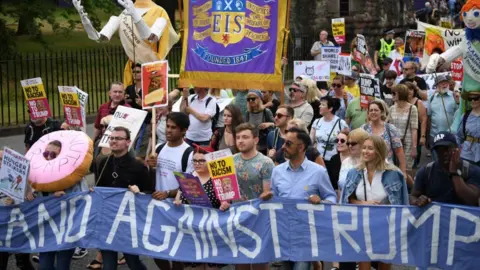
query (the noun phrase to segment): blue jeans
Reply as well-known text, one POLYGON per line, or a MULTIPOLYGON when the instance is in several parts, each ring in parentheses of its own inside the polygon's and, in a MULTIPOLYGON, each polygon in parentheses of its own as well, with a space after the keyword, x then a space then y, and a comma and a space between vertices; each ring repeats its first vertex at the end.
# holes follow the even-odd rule
POLYGON ((312 262, 292 262, 288 261, 290 262, 284 262, 284 266, 286 269, 297 270, 310 270, 312 265, 312 262))
MULTIPOLYGON (((103 257, 103 269, 106 270, 117 270, 118 265, 117 264, 118 256, 118 252, 115 251, 101 250, 101 253, 103 257)), ((131 270, 147 270, 147 268, 140 260, 138 255, 133 255, 124 253, 124 258, 125 256, 126 263, 131 270)))
POLYGON ((39 269, 42 270, 69 270, 71 265, 71 260, 74 253, 75 249, 71 249, 69 250, 65 250, 53 252, 48 252, 40 253, 39 256, 39 269), (55 266, 55 258, 57 261, 56 268, 55 266))

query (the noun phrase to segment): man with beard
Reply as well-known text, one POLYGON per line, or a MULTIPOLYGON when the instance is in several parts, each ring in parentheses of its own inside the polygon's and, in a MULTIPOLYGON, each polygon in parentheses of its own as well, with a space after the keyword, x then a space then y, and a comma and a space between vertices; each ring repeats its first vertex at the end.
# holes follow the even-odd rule
POLYGON ((288 122, 293 119, 294 114, 294 110, 290 107, 285 105, 281 105, 276 111, 274 119, 276 128, 269 132, 267 139, 267 147, 268 151, 267 154, 269 158, 274 158, 277 151, 280 150, 284 142, 284 139, 286 132, 288 122))
POLYGON ((427 85, 424 79, 416 75, 416 74, 418 70, 418 66, 415 62, 411 61, 409 61, 404 64, 403 71, 404 78, 399 83, 403 83, 407 81, 414 83, 418 86, 421 91, 418 92, 418 98, 419 98, 426 101, 428 96, 427 91, 427 85))
POLYGON ((434 137, 433 146, 433 151, 437 153, 438 160, 430 163, 418 171, 416 175, 414 187, 410 197, 410 204, 419 206, 423 206, 433 201, 441 203, 455 204, 473 206, 478 206, 479 201, 480 183, 478 175, 480 175, 480 168, 474 165, 460 159, 460 153, 455 136, 448 132, 440 132, 434 137))
POLYGON ((312 106, 308 103, 306 99, 307 95, 307 87, 301 82, 296 82, 289 88, 290 104, 289 104, 294 110, 294 117, 303 120, 308 126, 312 122, 314 114, 312 106))
MULTIPOLYGON (((455 111, 457 110, 457 105, 455 100, 454 95, 449 89, 449 82, 448 78, 444 75, 439 75, 436 80, 437 91, 430 97, 428 107, 428 118, 427 127, 430 127, 429 140, 430 145, 433 145, 433 138, 439 133, 443 131, 450 131, 451 124, 453 123, 455 111)), ((432 155, 436 161, 435 151, 433 151, 432 155)))

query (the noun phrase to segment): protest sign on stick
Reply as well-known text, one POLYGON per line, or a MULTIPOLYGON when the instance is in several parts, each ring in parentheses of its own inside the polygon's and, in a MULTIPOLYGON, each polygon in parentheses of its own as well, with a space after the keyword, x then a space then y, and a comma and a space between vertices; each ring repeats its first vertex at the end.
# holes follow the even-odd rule
POLYGON ((174 172, 174 175, 178 183, 183 195, 187 200, 190 204, 208 207, 212 207, 211 203, 205 191, 199 178, 191 174, 180 172, 174 172))
POLYGON ((75 87, 76 91, 77 91, 78 97, 80 103, 81 109, 82 119, 83 125, 81 129, 82 129, 82 131, 86 132, 86 117, 88 100, 88 94, 77 87, 75 87))
POLYGON ((81 109, 81 105, 78 97, 77 88, 70 86, 58 86, 59 94, 62 105, 64 110, 66 123, 71 126, 78 127, 84 127, 84 124, 81 109))
MULTIPOLYGON (((114 128, 120 126, 124 127, 129 129, 130 133, 130 139, 133 143, 137 136, 147 114, 147 112, 143 110, 140 110, 123 106, 118 106, 107 128, 100 141, 99 146, 109 148, 109 137, 114 128)), ((131 143, 129 149, 134 145, 131 143)))
POLYGON ((141 72, 142 88, 142 109, 149 109, 157 107, 163 107, 168 106, 168 61, 156 61, 153 62, 142 64, 141 72))
POLYGON ((357 49, 361 54, 366 55, 367 53, 366 41, 364 36, 360 34, 357 34, 357 49))
POLYGON ((322 47, 321 48, 321 60, 324 61, 329 61, 330 63, 330 71, 332 72, 336 72, 338 68, 338 63, 339 55, 341 52, 341 47, 335 46, 324 46, 322 47))
POLYGON ((330 81, 330 61, 294 61, 294 78, 295 78, 301 75, 305 75, 309 77, 315 81, 330 81))
POLYGON ((17 202, 23 202, 26 195, 29 167, 29 161, 24 156, 17 152, 9 148, 5 147, 3 153, 3 157, 0 172, 0 192, 5 194, 13 199, 17 202))
POLYGON ((240 195, 239 188, 237 178, 235 171, 234 161, 233 156, 229 156, 217 159, 208 162, 208 166, 211 178, 213 182, 214 190, 217 197, 220 201, 240 200, 240 195))
POLYGON ((340 44, 345 44, 346 40, 345 29, 345 19, 343 18, 335 18, 333 19, 332 20, 332 32, 336 43, 342 45, 340 44))
POLYGON ((42 79, 38 77, 30 79, 22 80, 21 79, 21 83, 27 103, 27 105, 30 111, 30 116, 31 120, 33 120, 45 117, 51 117, 51 111, 43 84, 42 79))
POLYGON ((336 72, 339 74, 346 76, 351 76, 352 73, 351 68, 351 56, 349 55, 339 55, 338 58, 338 66, 336 72))
POLYGON ((406 33, 405 41, 405 45, 404 56, 408 59, 413 59, 415 58, 422 59, 424 50, 425 40, 425 33, 424 31, 414 30, 408 30, 406 33))
POLYGON ((376 79, 373 75, 367 74, 362 74, 364 73, 360 74, 360 89, 361 95, 360 100, 360 104, 362 108, 368 108, 368 105, 370 101, 375 99, 375 97, 380 98, 380 91, 379 82, 377 78, 376 79))

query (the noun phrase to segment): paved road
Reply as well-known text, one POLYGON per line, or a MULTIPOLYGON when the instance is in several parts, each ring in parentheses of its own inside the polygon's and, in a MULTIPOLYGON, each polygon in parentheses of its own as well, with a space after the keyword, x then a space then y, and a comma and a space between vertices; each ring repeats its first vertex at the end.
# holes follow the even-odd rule
MULTIPOLYGON (((23 135, 17 135, 8 137, 0 138, 0 147, 7 146, 21 153, 24 153, 23 135)), ((85 269, 89 262, 94 259, 95 254, 95 250, 89 250, 89 254, 83 258, 78 260, 73 260, 71 269, 76 270, 85 269)), ((146 257, 142 257, 142 261, 146 264, 148 269, 156 270, 157 268, 152 259, 146 257)), ((394 266, 393 269, 396 270, 411 270, 416 268, 411 267, 399 266, 394 266)), ((14 260, 12 255, 10 259, 8 269, 16 269, 14 260)), ((90 186, 93 186, 94 182, 92 175, 90 175, 86 178, 90 186)), ((91 136, 93 133, 93 125, 88 125, 87 129, 87 133, 91 136)), ((426 164, 429 160, 424 153, 424 157, 422 159, 422 164, 426 164)), ((331 269, 331 264, 327 263, 323 269, 331 269)), ((128 266, 121 266, 117 269, 128 269, 128 266)), ((230 266, 223 269, 233 270, 233 267, 230 266)), ((277 269, 283 269, 282 267, 277 269)), ((277 268, 271 267, 273 269, 277 268)))

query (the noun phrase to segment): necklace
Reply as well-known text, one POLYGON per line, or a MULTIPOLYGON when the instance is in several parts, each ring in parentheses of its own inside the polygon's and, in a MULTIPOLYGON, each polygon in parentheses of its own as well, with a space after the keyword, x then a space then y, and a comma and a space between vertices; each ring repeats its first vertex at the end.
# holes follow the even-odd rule
POLYGON ((112 176, 114 179, 118 178, 119 175, 118 174, 116 171, 117 171, 117 165, 115 163, 115 158, 113 158, 112 161, 113 165, 113 169, 112 176))

